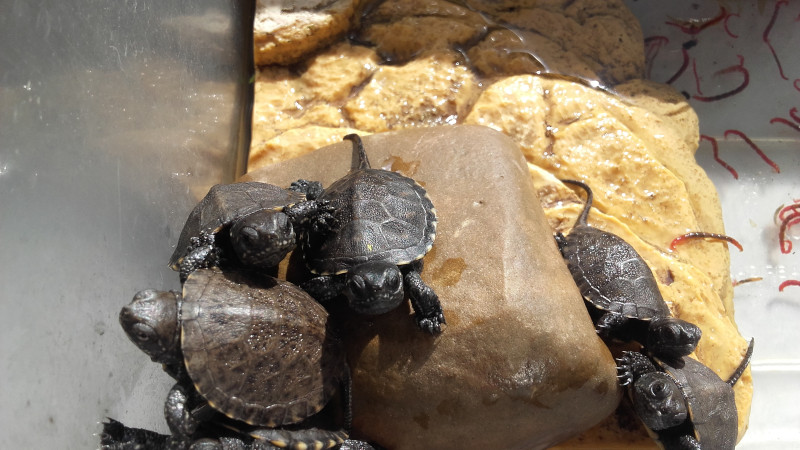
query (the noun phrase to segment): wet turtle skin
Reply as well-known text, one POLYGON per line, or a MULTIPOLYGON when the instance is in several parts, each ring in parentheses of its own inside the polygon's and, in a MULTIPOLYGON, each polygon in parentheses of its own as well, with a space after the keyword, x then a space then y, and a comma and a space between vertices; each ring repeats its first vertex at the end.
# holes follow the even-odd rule
POLYGON ((631 245, 616 235, 588 226, 587 221, 593 198, 591 189, 584 183, 573 180, 560 181, 580 187, 587 193, 587 201, 574 226, 568 235, 556 233, 556 241, 574 279, 589 307, 601 337, 640 342, 648 351, 665 358, 678 358, 690 354, 695 348, 701 336, 701 331, 696 325, 673 317, 660 292, 656 281, 649 267, 631 245))
POLYGON ((182 281, 195 269, 219 265, 221 261, 227 265, 263 268, 276 266, 296 244, 296 228, 300 227, 313 215, 322 215, 320 222, 324 223, 331 212, 312 198, 322 190, 319 183, 299 180, 288 190, 267 183, 247 182, 214 185, 190 213, 180 235, 176 248, 168 264, 173 270, 180 271, 182 281))
POLYGON ((315 428, 293 432, 273 428, 299 423, 320 411, 338 389, 342 388, 345 405, 345 428, 349 428, 350 412, 350 380, 341 343, 330 334, 327 311, 294 284, 260 274, 200 268, 190 274, 183 286, 183 294, 152 290, 140 291, 120 313, 120 321, 130 339, 177 380, 166 401, 165 410, 168 425, 174 435, 189 437, 194 435, 200 424, 217 412, 237 421, 262 428, 249 433, 258 439, 289 447, 307 445, 329 448, 341 443, 346 436, 345 430, 329 431, 315 428))
POLYGON ((734 449, 738 434, 738 416, 733 388, 749 363, 753 352, 754 341, 752 340, 739 366, 727 380, 723 380, 705 365, 687 356, 675 361, 652 359, 638 352, 623 352, 623 356, 618 359, 621 383, 628 387, 628 393, 636 413, 660 445, 668 450, 703 449, 734 449))
POLYGON ((425 190, 412 179, 391 171, 371 168, 360 136, 352 134, 344 138, 353 142, 359 158, 359 166, 325 189, 318 199, 329 203, 334 215, 333 226, 321 233, 307 232, 302 243, 303 255, 310 271, 319 276, 300 285, 322 303, 342 294, 347 298, 351 308, 363 314, 381 314, 396 308, 408 294, 415 312, 418 324, 422 329, 434 334, 440 333, 444 318, 438 295, 420 279, 423 257, 431 249, 435 239, 437 218, 435 209, 425 190))

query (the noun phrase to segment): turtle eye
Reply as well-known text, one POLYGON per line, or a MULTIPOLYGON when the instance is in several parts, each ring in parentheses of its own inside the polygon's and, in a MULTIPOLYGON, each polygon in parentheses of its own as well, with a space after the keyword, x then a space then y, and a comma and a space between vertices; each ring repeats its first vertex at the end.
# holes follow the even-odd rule
POLYGON ((364 278, 359 275, 354 275, 348 279, 348 283, 350 288, 352 292, 357 293, 361 293, 365 292, 366 288, 366 284, 364 278))
POLYGON ((400 287, 401 281, 400 277, 397 271, 392 270, 387 274, 386 283, 387 288, 392 291, 396 291, 400 287))
POLYGON ((241 228, 240 233, 240 237, 244 240, 250 243, 258 241, 259 234, 254 228, 247 226, 241 228))
POLYGON ((664 380, 656 380, 651 384, 650 388, 650 392, 654 398, 659 399, 663 399, 669 397, 669 388, 664 380))
POLYGON ((131 329, 131 335, 135 338, 137 342, 147 343, 156 338, 156 334, 155 330, 151 327, 145 324, 137 323, 131 329))

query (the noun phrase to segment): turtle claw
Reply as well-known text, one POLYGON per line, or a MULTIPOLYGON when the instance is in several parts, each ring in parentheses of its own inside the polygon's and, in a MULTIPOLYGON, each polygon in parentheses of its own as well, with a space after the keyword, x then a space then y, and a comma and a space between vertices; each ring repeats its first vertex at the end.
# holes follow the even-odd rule
POLYGON ((631 352, 624 352, 622 357, 616 358, 617 366, 617 377, 621 386, 626 386, 630 385, 633 381, 634 376, 633 369, 633 358, 628 354, 631 352))
POLYGON ((433 335, 437 335, 441 333, 442 329, 441 325, 446 325, 446 322, 442 313, 440 313, 434 317, 430 318, 424 318, 418 319, 417 323, 422 330, 428 333, 433 335))

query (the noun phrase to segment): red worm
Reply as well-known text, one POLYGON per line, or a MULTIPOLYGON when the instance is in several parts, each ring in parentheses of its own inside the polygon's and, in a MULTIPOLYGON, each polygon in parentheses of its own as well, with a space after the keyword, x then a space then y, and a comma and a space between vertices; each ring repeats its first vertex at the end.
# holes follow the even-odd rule
POLYGON ((740 131, 736 130, 725 130, 724 136, 727 138, 729 134, 733 134, 739 137, 745 141, 765 162, 771 166, 776 173, 780 173, 780 169, 778 165, 769 158, 766 155, 750 138, 740 131))
POLYGON ((782 222, 786 220, 786 214, 790 213, 800 213, 800 200, 795 199, 795 204, 785 205, 781 205, 776 212, 777 221, 782 222))
POLYGON ((645 39, 644 41, 646 48, 646 61, 647 63, 646 78, 651 80, 652 69, 653 63, 657 55, 659 54, 662 47, 669 43, 669 39, 664 36, 653 36, 645 39))
POLYGON ((690 232, 677 237, 670 243, 670 250, 674 251, 676 246, 682 242, 689 239, 705 238, 719 240, 727 242, 733 245, 739 249, 739 251, 743 251, 743 248, 739 242, 733 238, 725 235, 715 233, 703 232, 690 232))
POLYGON ((733 175, 734 179, 738 179, 738 174, 736 170, 731 166, 724 161, 719 157, 719 152, 717 140, 715 138, 705 135, 700 135, 700 140, 706 140, 710 142, 712 146, 713 158, 717 162, 730 172, 733 175))
POLYGON ((786 254, 790 253, 792 249, 792 241, 786 238, 786 231, 792 226, 800 223, 800 212, 795 212, 783 218, 779 231, 779 235, 780 247, 781 253, 786 254))
POLYGON ((677 19, 673 18, 669 21, 665 22, 666 24, 678 27, 682 31, 687 34, 694 35, 707 28, 726 19, 727 11, 724 7, 721 7, 720 11, 716 16, 706 19, 677 19))
POLYGON ((784 124, 797 131, 800 132, 800 126, 785 119, 780 117, 776 117, 770 120, 770 124, 779 123, 780 123, 784 124))
POLYGON ((789 114, 792 119, 799 124, 800 124, 800 116, 798 113, 798 109, 797 107, 793 107, 792 109, 791 107, 789 114))
POLYGON ((776 21, 780 7, 788 4, 788 0, 780 0, 775 4, 775 8, 773 14, 769 23, 765 29, 762 38, 763 42, 766 43, 772 54, 777 66, 779 70, 780 75, 784 80, 788 80, 788 77, 784 74, 782 66, 775 50, 771 43, 769 38, 769 34, 776 21))
POLYGON ((682 49, 682 54, 683 60, 681 65, 678 69, 675 74, 674 74, 667 80, 665 84, 672 84, 676 80, 684 73, 687 68, 689 64, 690 57, 689 56, 688 49, 684 46, 682 49))
POLYGON ((741 16, 737 13, 731 13, 726 16, 723 25, 725 31, 730 37, 734 38, 738 38, 738 36, 731 32, 728 26, 728 20, 732 17, 739 17, 741 16))
POLYGON ((735 287, 744 284, 754 282, 758 282, 763 280, 763 277, 751 277, 746 279, 738 280, 733 280, 731 284, 735 287))
POLYGON ((744 66, 744 59, 742 55, 737 55, 739 59, 739 64, 726 68, 714 73, 714 76, 735 72, 741 73, 743 77, 742 83, 736 88, 728 92, 727 92, 713 96, 703 96, 697 95, 693 96, 694 99, 699 101, 708 102, 720 100, 737 94, 745 89, 749 84, 749 72, 744 66))
POLYGON ((800 280, 796 280, 791 279, 787 280, 786 280, 779 285, 779 291, 782 292, 786 287, 791 286, 800 286, 800 280))

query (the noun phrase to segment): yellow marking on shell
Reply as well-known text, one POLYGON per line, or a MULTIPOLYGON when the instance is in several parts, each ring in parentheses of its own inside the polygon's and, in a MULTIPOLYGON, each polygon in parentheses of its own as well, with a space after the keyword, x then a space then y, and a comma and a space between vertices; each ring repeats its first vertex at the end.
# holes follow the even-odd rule
POLYGON ((314 444, 313 449, 316 450, 321 450, 323 449, 325 444, 322 442, 318 441, 314 441, 313 446, 314 444))
POLYGON ((281 440, 270 440, 269 442, 273 445, 280 448, 287 448, 288 446, 288 442, 281 440))
POLYGON ((306 443, 302 442, 297 442, 293 447, 294 450, 308 450, 308 446, 306 443))
POLYGON ((327 443, 327 447, 325 448, 332 448, 333 446, 337 445, 337 442, 333 440, 329 439, 327 443))

